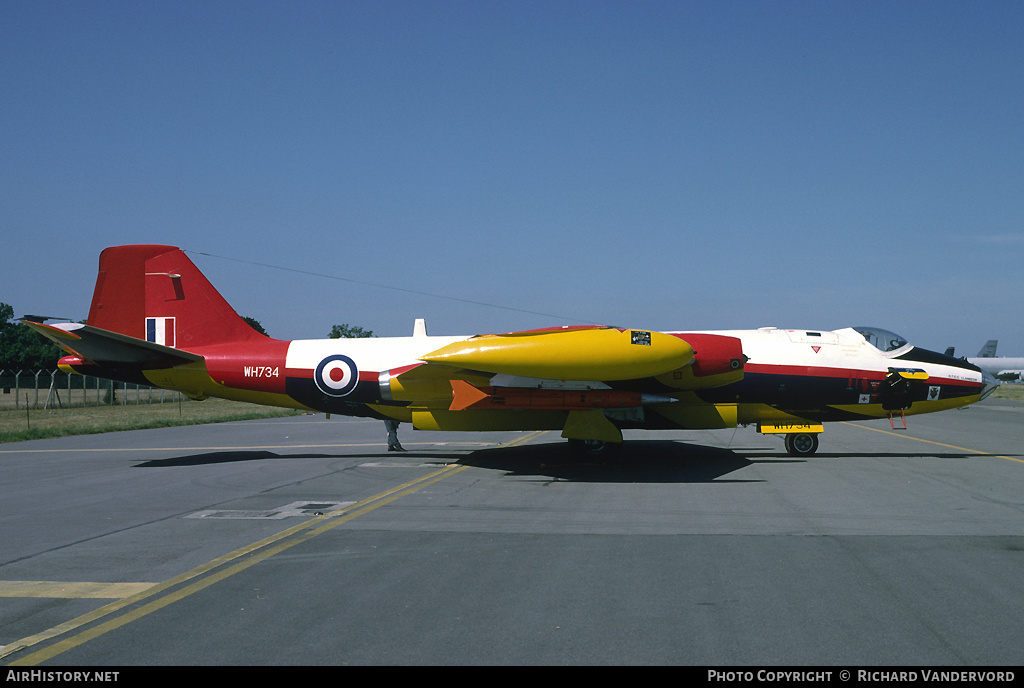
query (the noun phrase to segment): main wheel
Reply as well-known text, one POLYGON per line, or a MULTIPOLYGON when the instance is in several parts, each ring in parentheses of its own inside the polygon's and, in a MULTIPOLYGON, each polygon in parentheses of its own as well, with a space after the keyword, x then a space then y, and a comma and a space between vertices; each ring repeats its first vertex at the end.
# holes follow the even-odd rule
POLYGON ((574 440, 570 439, 568 443, 572 454, 577 457, 583 458, 584 457, 606 459, 612 459, 618 456, 622 447, 621 443, 606 442, 598 440, 574 440))
POLYGON ((819 443, 817 434, 805 433, 798 433, 794 434, 787 434, 785 437, 785 448, 790 455, 799 456, 807 456, 815 453, 818 448, 819 443))

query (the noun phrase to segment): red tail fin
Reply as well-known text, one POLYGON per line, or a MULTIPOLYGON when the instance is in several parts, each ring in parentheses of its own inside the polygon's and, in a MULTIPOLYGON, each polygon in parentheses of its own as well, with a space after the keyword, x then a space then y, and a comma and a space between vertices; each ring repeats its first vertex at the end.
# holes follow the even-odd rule
POLYGON ((223 298, 185 254, 179 248, 157 245, 132 245, 107 248, 101 253, 97 280, 88 320, 89 325, 181 349, 266 338, 246 323, 223 298))

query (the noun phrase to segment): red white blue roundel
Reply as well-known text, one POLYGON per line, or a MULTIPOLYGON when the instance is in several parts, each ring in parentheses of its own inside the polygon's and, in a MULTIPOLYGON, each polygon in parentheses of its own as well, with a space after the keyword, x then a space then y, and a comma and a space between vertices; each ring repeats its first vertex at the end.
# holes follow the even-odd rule
POLYGON ((322 360, 317 366, 314 376, 314 380, 320 391, 327 395, 337 397, 346 396, 354 390, 358 382, 358 369, 353 360, 343 355, 332 355, 322 360))

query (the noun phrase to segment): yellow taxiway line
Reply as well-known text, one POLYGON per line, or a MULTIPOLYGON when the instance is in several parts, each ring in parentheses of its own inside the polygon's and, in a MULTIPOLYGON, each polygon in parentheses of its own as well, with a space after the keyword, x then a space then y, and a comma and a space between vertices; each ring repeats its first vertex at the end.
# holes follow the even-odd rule
POLYGON ((843 424, 862 429, 903 438, 917 441, 969 453, 986 456, 990 456, 1020 463, 1024 463, 1024 460, 1008 456, 996 454, 990 452, 957 446, 924 439, 904 434, 900 432, 886 431, 883 429, 875 428, 844 421, 843 424))
POLYGON ((0 580, 0 597, 17 598, 120 599, 143 592, 157 584, 141 582, 128 583, 41 581, 10 581, 0 580))
MULTIPOLYGON (((0 658, 68 633, 78 633, 9 663, 12 666, 33 666, 187 597, 279 553, 428 486, 450 477, 466 469, 469 465, 449 464, 433 472, 332 512, 322 515, 224 555, 161 583, 136 583, 141 589, 84 615, 36 634, 14 642, 0 649, 0 658), (83 628, 113 614, 108 620, 88 628, 83 628)), ((511 447, 525 444, 548 432, 539 430, 500 446, 511 447)), ((95 584, 79 583, 55 583, 51 585, 80 586, 95 584)))

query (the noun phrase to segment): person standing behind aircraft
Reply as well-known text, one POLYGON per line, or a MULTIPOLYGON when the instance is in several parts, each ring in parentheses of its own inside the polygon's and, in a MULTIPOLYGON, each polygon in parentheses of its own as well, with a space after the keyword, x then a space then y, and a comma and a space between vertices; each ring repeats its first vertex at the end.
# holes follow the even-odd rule
POLYGON ((399 442, 397 434, 398 428, 400 424, 398 420, 386 420, 384 421, 388 434, 388 452, 404 452, 406 451, 399 442))

